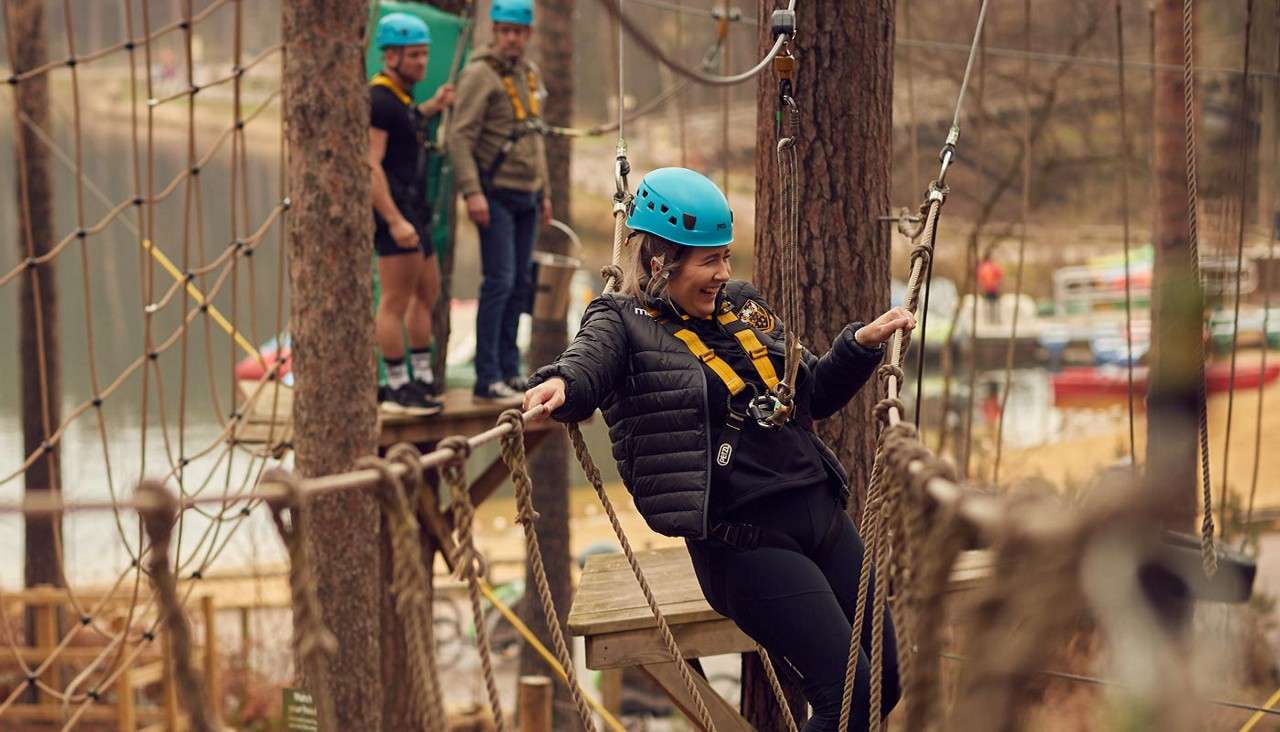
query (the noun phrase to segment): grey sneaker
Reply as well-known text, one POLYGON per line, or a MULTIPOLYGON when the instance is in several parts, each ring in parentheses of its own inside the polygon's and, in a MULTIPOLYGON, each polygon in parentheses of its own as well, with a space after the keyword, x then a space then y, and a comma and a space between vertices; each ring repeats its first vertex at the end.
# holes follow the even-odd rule
POLYGON ((482 401, 519 401, 523 399, 523 393, 512 388, 504 382, 500 381, 491 383, 484 387, 478 386, 474 390, 473 395, 474 399, 482 401))

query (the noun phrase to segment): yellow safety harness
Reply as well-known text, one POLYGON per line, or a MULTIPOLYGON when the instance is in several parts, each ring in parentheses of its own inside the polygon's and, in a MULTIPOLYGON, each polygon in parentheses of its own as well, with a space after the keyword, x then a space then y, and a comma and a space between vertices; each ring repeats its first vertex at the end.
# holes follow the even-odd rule
POLYGON ((530 116, 536 119, 540 117, 540 111, 537 93, 537 79, 536 74, 531 68, 526 75, 526 81, 529 99, 529 111, 527 112, 518 94, 512 73, 500 74, 501 80, 511 102, 517 122, 525 122, 530 116))
POLYGON ((516 122, 511 131, 504 140, 493 160, 481 172, 482 184, 485 188, 490 187, 494 177, 518 141, 527 134, 545 132, 545 127, 540 116, 540 108, 538 98, 538 82, 536 72, 531 68, 526 71, 526 83, 528 94, 529 105, 527 110, 519 95, 513 73, 502 65, 497 59, 489 58, 490 65, 498 75, 511 103, 516 122))
POLYGON ((402 104, 408 105, 412 104, 412 97, 404 91, 389 77, 380 71, 375 74, 370 81, 370 86, 379 86, 388 89, 393 92, 402 104))
MULTIPOLYGON (((757 373, 767 388, 774 389, 780 381, 767 350, 750 326, 740 320, 732 310, 725 309, 716 318, 735 338, 749 357, 757 373)), ((691 353, 715 373, 725 385, 732 397, 743 391, 747 385, 722 357, 704 343, 696 333, 686 327, 672 328, 672 334, 684 343, 691 353)), ((660 322, 665 322, 656 310, 650 309, 649 315, 660 322)), ((681 320, 689 320, 689 315, 682 315, 681 320)))

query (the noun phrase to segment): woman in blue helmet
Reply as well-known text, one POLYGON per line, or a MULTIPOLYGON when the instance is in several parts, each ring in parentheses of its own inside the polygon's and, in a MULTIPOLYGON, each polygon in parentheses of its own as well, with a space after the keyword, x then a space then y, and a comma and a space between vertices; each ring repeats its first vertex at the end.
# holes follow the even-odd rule
MULTIPOLYGON (((849 324, 820 358, 806 352, 798 374, 793 417, 779 427, 764 419, 760 400, 783 372, 783 324, 749 282, 731 280, 732 213, 722 192, 707 177, 683 168, 664 168, 650 172, 639 185, 627 222, 633 233, 621 292, 593 300, 572 345, 553 363, 535 372, 523 406, 547 405, 557 421, 579 421, 601 408, 608 426, 619 471, 647 524, 661 534, 684 537, 707 602, 767 649, 777 664, 796 671, 813 712, 805 732, 837 729, 863 544, 844 508, 849 492, 846 476, 837 458, 813 431, 813 421, 835 415, 874 373, 891 333, 915 327, 911 313, 894 307, 869 323, 849 324)), ((855 683, 852 729, 866 729, 869 723, 869 650, 872 614, 868 609, 855 683)), ((900 696, 892 622, 886 617, 883 703, 877 714, 888 714, 900 696)))

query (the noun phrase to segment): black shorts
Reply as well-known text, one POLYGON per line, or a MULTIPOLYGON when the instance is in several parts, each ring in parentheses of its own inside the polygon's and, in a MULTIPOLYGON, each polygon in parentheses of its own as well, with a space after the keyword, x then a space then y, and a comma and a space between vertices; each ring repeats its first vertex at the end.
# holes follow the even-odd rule
POLYGON ((374 213, 375 228, 374 237, 374 245, 376 254, 381 257, 390 256, 408 255, 420 252, 425 257, 436 256, 431 234, 431 217, 429 211, 411 211, 401 208, 403 214, 413 224, 419 235, 419 242, 416 247, 408 248, 401 248, 391 236, 388 225, 381 215, 374 213))

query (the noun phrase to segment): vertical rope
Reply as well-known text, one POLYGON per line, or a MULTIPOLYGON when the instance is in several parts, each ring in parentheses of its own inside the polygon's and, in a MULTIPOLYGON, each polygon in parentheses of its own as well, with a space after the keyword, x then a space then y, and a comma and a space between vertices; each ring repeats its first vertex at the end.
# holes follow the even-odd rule
MULTIPOLYGON (((1183 24, 1183 60, 1184 136, 1188 203, 1188 237, 1191 272, 1198 299, 1203 310, 1203 291, 1201 285, 1199 261, 1197 164, 1194 63, 1194 0, 1183 0, 1182 16, 1183 24)), ((1207 396, 1204 381, 1204 364, 1202 358, 1198 363, 1198 433, 1201 464, 1202 506, 1201 541, 1202 563, 1207 576, 1216 575, 1217 565, 1209 456, 1207 408, 1207 396)))
POLYGON ((1132 318, 1132 286, 1131 259, 1129 165, 1131 154, 1127 121, 1126 64, 1122 0, 1116 0, 1115 5, 1118 65, 1117 70, 1121 142, 1121 199, 1123 234, 1125 285, 1125 304, 1127 403, 1127 416, 1129 436, 1129 450, 1131 470, 1136 471, 1138 467, 1136 450, 1135 400, 1132 318))
MULTIPOLYGON (((1223 483, 1219 506, 1219 516, 1225 517, 1229 485, 1229 461, 1235 397, 1235 387, 1238 353, 1239 318, 1241 303, 1241 285, 1244 255, 1248 182, 1250 124, 1249 119, 1249 83, 1251 39, 1254 13, 1254 0, 1247 0, 1244 34, 1242 71, 1240 79, 1241 87, 1241 98, 1238 122, 1240 151, 1239 174, 1240 180, 1235 282, 1229 384, 1228 391, 1226 425, 1224 439, 1222 474, 1223 483)), ((1225 540, 1227 526, 1224 522, 1223 535, 1225 540)), ((1266 350, 1264 333, 1264 351, 1266 350)))
POLYGON ((538 596, 558 660, 566 676, 567 684, 583 728, 589 732, 595 732, 596 728, 592 714, 577 679, 574 660, 563 633, 546 573, 535 525, 538 515, 533 505, 532 488, 525 452, 523 415, 519 409, 508 409, 499 416, 498 423, 510 425, 510 430, 502 436, 501 457, 509 469, 517 503, 516 522, 520 524, 525 538, 526 559, 533 571, 538 596))
POLYGON ((655 619, 659 635, 690 697, 694 702, 697 720, 704 730, 714 730, 714 724, 687 662, 684 658, 657 601, 650 585, 645 577, 615 510, 605 491, 599 470, 591 457, 579 426, 571 422, 567 428, 577 458, 585 474, 599 498, 626 558, 655 619))
POLYGON ((761 662, 765 674, 773 692, 776 702, 789 732, 798 732, 798 728, 790 708, 789 703, 773 664, 769 655, 763 646, 757 645, 756 652, 761 662))
POLYGON ((883 434, 878 447, 873 465, 861 527, 859 532, 866 548, 860 569, 854 616, 851 630, 843 688, 839 729, 844 730, 848 729, 852 708, 852 700, 857 663, 861 648, 862 631, 870 588, 872 569, 875 559, 874 550, 878 546, 885 477, 883 434))
POLYGON ((198 732, 214 732, 220 725, 215 714, 211 710, 199 672, 194 668, 191 629, 176 589, 176 580, 169 562, 170 539, 178 514, 178 502, 162 484, 145 480, 138 487, 138 497, 155 502, 155 508, 139 510, 140 519, 152 544, 148 568, 158 597, 162 616, 171 641, 172 661, 180 698, 189 717, 190 727, 198 732))
POLYGON ((373 456, 362 457, 357 463, 358 467, 375 469, 382 475, 383 487, 376 495, 389 528, 392 552, 392 577, 390 590, 394 598, 394 607, 401 624, 407 651, 411 693, 409 703, 412 719, 420 730, 445 730, 446 722, 436 666, 431 602, 426 593, 432 580, 425 566, 419 525, 403 482, 391 469, 391 460, 404 464, 411 480, 421 485, 421 453, 410 444, 400 444, 392 448, 386 460, 373 456))
POLYGON ((453 458, 441 468, 441 474, 450 491, 453 522, 456 535, 452 564, 458 577, 466 581, 477 638, 477 643, 488 700, 497 732, 504 732, 506 726, 492 660, 489 635, 480 598, 479 575, 484 573, 483 560, 473 542, 474 507, 469 496, 466 474, 466 461, 472 451, 466 437, 456 436, 442 439, 436 447, 453 451, 453 458))
MULTIPOLYGON (((1012 375, 1023 282, 1023 277, 1030 207, 1031 169, 1031 109, 1030 56, 1024 58, 1023 71, 1023 119, 1021 144, 1023 149, 1020 222, 1021 228, 1019 238, 1015 277, 1015 301, 1009 338, 1007 344, 1002 392, 1000 401, 992 478, 992 484, 998 489, 1003 450, 1003 439, 1007 410, 1012 384, 1012 375)), ((1029 54, 1031 41, 1030 0, 1024 0, 1023 19, 1024 50, 1029 54)), ((1126 210, 1126 258, 1127 254, 1127 214, 1126 210)))
MULTIPOLYGON (((309 529, 309 516, 300 482, 293 474, 282 469, 274 468, 263 472, 260 482, 281 484, 286 489, 287 498, 269 502, 273 521, 289 556, 289 580, 293 618, 293 653, 296 667, 309 683, 326 685, 329 674, 329 661, 338 651, 337 639, 325 624, 321 608, 317 581, 314 574, 308 539, 309 529)), ((332 723, 336 718, 331 696, 323 688, 310 690, 317 705, 321 724, 332 723)))

